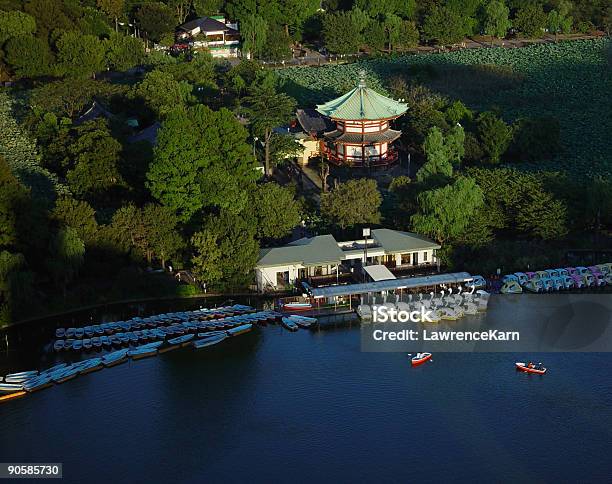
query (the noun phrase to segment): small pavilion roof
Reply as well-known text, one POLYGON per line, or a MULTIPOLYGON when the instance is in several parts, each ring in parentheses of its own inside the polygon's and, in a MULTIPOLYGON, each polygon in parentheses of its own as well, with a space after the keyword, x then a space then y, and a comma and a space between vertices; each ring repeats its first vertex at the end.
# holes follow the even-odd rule
POLYGON ((399 117, 407 111, 408 107, 404 104, 382 95, 367 87, 363 76, 356 87, 347 93, 339 97, 324 104, 317 105, 317 111, 322 114, 331 118, 345 120, 370 120, 389 119, 399 117))

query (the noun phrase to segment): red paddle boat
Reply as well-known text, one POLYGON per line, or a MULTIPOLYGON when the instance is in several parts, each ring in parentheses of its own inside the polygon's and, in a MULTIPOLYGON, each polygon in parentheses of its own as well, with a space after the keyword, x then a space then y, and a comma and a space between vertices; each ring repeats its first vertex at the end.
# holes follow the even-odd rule
POLYGON ((516 362, 515 365, 517 370, 522 372, 540 374, 545 374, 547 370, 540 364, 537 366, 532 363, 516 362))
POLYGON ((432 354, 430 353, 424 352, 426 353, 417 353, 416 356, 412 357, 411 359, 411 363, 413 367, 418 366, 426 362, 432 358, 432 354))

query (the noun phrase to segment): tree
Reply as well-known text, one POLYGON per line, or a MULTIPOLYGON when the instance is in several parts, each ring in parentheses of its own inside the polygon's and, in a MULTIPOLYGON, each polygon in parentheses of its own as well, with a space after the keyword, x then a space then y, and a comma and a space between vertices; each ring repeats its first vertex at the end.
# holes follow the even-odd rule
MULTIPOLYGON (((176 255, 184 246, 184 242, 180 235, 178 226, 179 221, 173 211, 167 207, 154 204, 147 204, 142 211, 142 220, 144 227, 144 232, 152 255, 156 256, 161 262, 162 268, 166 268, 166 261, 176 255)), ((151 261, 151 256, 149 256, 149 264, 151 261)))
POLYGON ((39 38, 25 35, 23 36, 11 37, 6 43, 4 49, 6 53, 6 61, 19 78, 31 78, 48 75, 50 72, 53 61, 53 56, 46 42, 39 38))
POLYGON ((159 2, 152 2, 150 3, 144 3, 136 12, 136 19, 141 29, 147 34, 147 38, 157 43, 165 33, 172 32, 175 26, 174 13, 170 7, 159 2))
POLYGON ((14 247, 19 244, 23 229, 22 225, 24 216, 23 210, 29 196, 28 192, 12 173, 10 168, 2 156, 0 156, 0 248, 10 247, 14 247))
POLYGON ((337 54, 349 54, 358 52, 362 40, 359 34, 358 26, 354 24, 353 17, 350 12, 339 12, 324 15, 323 22, 323 36, 326 48, 331 52, 337 54))
POLYGON ((417 181, 430 183, 443 182, 453 174, 453 165, 459 165, 464 155, 464 146, 465 134, 461 126, 455 126, 444 136, 439 128, 433 127, 430 131, 423 145, 423 150, 427 159, 426 163, 420 168, 416 175, 417 181))
POLYGON ((383 27, 387 37, 388 48, 389 52, 393 52, 393 47, 400 41, 400 37, 402 32, 402 19, 398 16, 394 14, 385 14, 383 21, 383 27))
POLYGON ((66 285, 76 276, 84 261, 85 250, 85 246, 83 242, 79 237, 75 229, 68 227, 59 230, 51 240, 49 250, 51 255, 47 262, 47 267, 57 283, 61 283, 65 291, 66 285))
POLYGON ((485 6, 485 33, 491 36, 491 46, 493 43, 493 38, 502 38, 506 36, 507 32, 511 25, 509 18, 509 9, 502 0, 492 0, 485 6))
POLYGON ((396 47, 403 50, 412 48, 417 46, 419 41, 419 32, 416 26, 415 22, 407 20, 402 20, 400 27, 399 37, 396 41, 396 47))
POLYGON ((443 187, 422 192, 417 198, 420 212, 411 217, 411 222, 415 232, 432 237, 441 244, 448 240, 460 236, 468 225, 474 213, 482 207, 484 203, 483 193, 473 179, 459 176, 453 183, 443 187))
POLYGON ((195 235, 191 242, 196 246, 195 255, 192 260, 195 272, 203 281, 210 285, 216 285, 225 289, 233 289, 247 286, 252 280, 252 272, 257 262, 259 255, 259 245, 255 238, 255 227, 241 215, 235 215, 222 210, 220 215, 208 217, 205 221, 203 230, 195 235))
POLYGON ((251 206, 256 220, 257 232, 258 239, 264 238, 277 239, 290 234, 293 228, 297 226, 301 220, 301 207, 299 202, 295 200, 295 194, 294 190, 290 188, 282 187, 276 183, 268 182, 257 186, 253 193, 253 197, 251 206))
POLYGON ((122 15, 125 5, 125 0, 97 0, 96 3, 99 9, 103 11, 109 17, 114 20, 115 27, 115 31, 119 30, 118 29, 118 18, 122 15))
POLYGON ((547 23, 547 17, 540 3, 536 1, 532 1, 520 6, 517 11, 516 16, 513 22, 514 27, 526 37, 540 37, 544 31, 547 23))
POLYGON ((72 164, 67 173, 67 178, 70 186, 75 194, 98 200, 105 192, 114 187, 124 186, 124 182, 119 172, 118 165, 119 155, 121 151, 121 144, 113 138, 104 120, 99 119, 87 122, 77 128, 75 140, 69 145, 68 150, 72 158, 72 164))
POLYGON ((194 0, 193 5, 197 15, 200 17, 203 16, 208 16, 212 15, 217 14, 222 11, 223 4, 223 0, 194 0))
POLYGON ((566 221, 566 207, 561 201, 557 200, 549 193, 544 191, 536 192, 524 190, 521 194, 521 201, 520 208, 517 212, 515 221, 517 229, 524 232, 530 236, 536 238, 540 238, 545 240, 559 238, 567 234, 566 221))
POLYGON ((446 109, 445 113, 448 120, 451 125, 456 125, 460 123, 471 122, 473 119, 473 112, 468 108, 460 101, 456 100, 446 109))
POLYGON ((103 44, 97 37, 90 35, 82 35, 76 32, 65 32, 59 39, 56 44, 58 51, 58 67, 60 72, 65 75, 72 77, 90 77, 95 76, 95 73, 104 69, 105 48, 103 44))
POLYGON ((196 233, 192 238, 191 242, 194 254, 191 260, 192 265, 191 270, 196 280, 201 281, 206 284, 213 286, 219 283, 223 279, 222 260, 222 251, 220 247, 217 234, 208 230, 196 233))
POLYGON ((332 191, 321 195, 321 214, 329 223, 337 226, 343 229, 353 227, 359 224, 380 224, 380 213, 379 209, 382 202, 382 198, 375 180, 362 178, 363 179, 351 180, 340 184, 332 191))
POLYGON ((240 26, 243 43, 242 50, 248 53, 247 58, 253 58, 259 55, 267 40, 268 26, 267 22, 261 17, 257 15, 251 14, 243 19, 240 26))
POLYGON ((285 30, 279 27, 274 27, 269 29, 265 43, 260 57, 264 59, 277 62, 282 60, 291 59, 292 55, 291 43, 291 39, 285 30))
POLYGON ((8 11, 0 10, 0 47, 9 39, 14 37, 31 36, 36 30, 36 23, 33 17, 25 13, 18 10, 10 10, 8 11))
POLYGON ((248 132, 238 122, 230 111, 224 108, 216 112, 203 105, 198 105, 188 109, 172 111, 163 122, 157 138, 157 144, 154 150, 154 160, 147 174, 147 185, 154 197, 175 212, 181 221, 189 221, 195 213, 205 207, 221 207, 233 213, 239 213, 246 206, 249 190, 258 177, 252 156, 252 147, 246 142, 248 132))
POLYGON ((134 95, 143 99, 146 103, 158 116, 163 117, 173 110, 179 107, 183 107, 192 100, 192 87, 187 81, 176 81, 170 73, 159 70, 154 70, 146 75, 144 79, 134 88, 134 95))
POLYGON ((74 119, 93 103, 94 97, 109 97, 116 93, 121 92, 122 89, 105 82, 88 79, 68 78, 63 80, 54 82, 47 83, 33 90, 30 99, 30 104, 34 111, 38 113, 45 113, 50 112, 54 114, 59 118, 67 118, 74 119))
POLYGON ((23 10, 35 19, 37 36, 45 41, 50 42, 57 32, 65 32, 75 30, 75 24, 77 19, 75 17, 79 9, 70 9, 70 3, 62 0, 29 0, 23 3, 23 10))
POLYGON ((573 18, 569 14, 573 6, 571 2, 564 0, 560 0, 557 8, 552 10, 548 13, 547 24, 549 32, 555 34, 555 41, 558 41, 558 33, 570 33, 573 22, 573 18))
POLYGON ((422 27, 422 31, 425 39, 435 41, 439 44, 447 44, 461 42, 470 32, 470 26, 471 22, 455 9, 447 6, 434 6, 431 12, 426 16, 422 27))
POLYGON ((193 0, 165 0, 168 6, 173 9, 176 18, 179 24, 184 23, 186 19, 189 15, 193 4, 193 0))
POLYGON ((262 137, 264 148, 265 173, 268 177, 273 173, 270 161, 270 143, 273 133, 273 129, 290 121, 294 113, 296 103, 294 99, 283 93, 278 93, 271 78, 263 78, 261 82, 257 85, 252 86, 250 93, 246 100, 249 107, 249 112, 250 122, 254 133, 262 137))
POLYGON ((117 71, 125 71, 142 63, 144 56, 144 46, 141 40, 136 38, 117 33, 113 33, 105 42, 106 54, 106 63, 110 69, 117 71))
POLYGON ((560 148, 560 126, 559 121, 555 118, 542 117, 540 118, 521 118, 516 121, 513 126, 513 139, 509 151, 517 161, 538 161, 550 159, 557 153, 560 148))
POLYGON ((512 128, 501 119, 491 112, 482 112, 477 119, 477 130, 486 161, 492 164, 498 163, 501 157, 506 151, 512 138, 512 128))
POLYGON ((84 242, 86 246, 93 244, 96 240, 98 229, 98 224, 95 218, 95 211, 89 203, 69 197, 63 197, 57 200, 52 214, 53 218, 57 221, 64 227, 70 227, 75 230, 80 239, 84 242))

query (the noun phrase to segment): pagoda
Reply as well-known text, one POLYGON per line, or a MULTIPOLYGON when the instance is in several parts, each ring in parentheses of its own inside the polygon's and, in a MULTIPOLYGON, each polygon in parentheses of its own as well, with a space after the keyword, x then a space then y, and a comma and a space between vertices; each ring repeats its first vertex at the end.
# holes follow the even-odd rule
POLYGON ((407 110, 407 105, 386 97, 367 87, 362 71, 358 85, 352 90, 338 98, 317 106, 316 111, 331 120, 335 125, 335 129, 324 133, 321 143, 321 150, 328 160, 334 164, 355 167, 384 167, 395 163, 398 159, 398 152, 391 144, 400 137, 401 132, 390 128, 390 122, 404 114, 407 110))

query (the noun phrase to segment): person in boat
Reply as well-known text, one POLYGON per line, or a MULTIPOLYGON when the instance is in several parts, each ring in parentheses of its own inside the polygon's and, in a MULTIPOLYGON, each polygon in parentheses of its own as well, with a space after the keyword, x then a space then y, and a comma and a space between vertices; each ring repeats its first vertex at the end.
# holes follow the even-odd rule
POLYGON ((535 366, 533 362, 530 361, 527 366, 529 368, 534 368, 534 366, 535 366))

